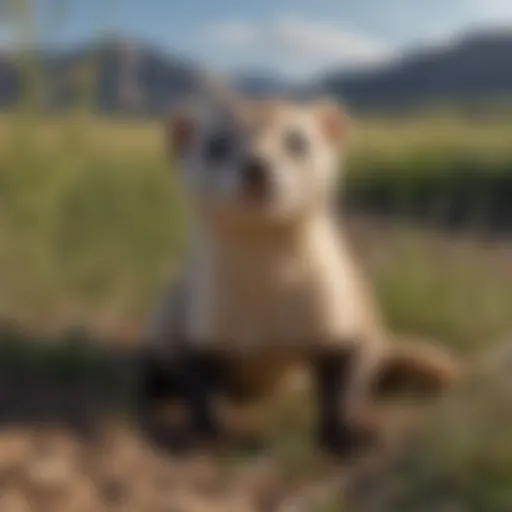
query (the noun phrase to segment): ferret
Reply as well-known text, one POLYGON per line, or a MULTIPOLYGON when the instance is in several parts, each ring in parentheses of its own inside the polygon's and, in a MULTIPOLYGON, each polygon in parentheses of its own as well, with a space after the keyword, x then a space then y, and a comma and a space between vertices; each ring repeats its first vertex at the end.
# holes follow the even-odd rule
POLYGON ((271 395, 295 367, 306 369, 313 380, 318 417, 315 435, 321 448, 341 456, 372 443, 378 426, 365 424, 360 411, 373 395, 415 380, 429 391, 438 391, 451 384, 456 374, 456 365, 444 352, 427 346, 396 347, 391 343, 369 288, 350 249, 336 210, 336 197, 348 130, 348 118, 341 107, 327 100, 306 102, 236 99, 207 106, 198 112, 180 111, 167 123, 166 138, 177 166, 190 214, 190 237, 186 265, 160 305, 150 327, 140 391, 145 404, 172 393, 182 398, 190 411, 190 430, 201 438, 214 438, 222 431, 212 405, 218 393, 240 402, 254 401, 271 395))

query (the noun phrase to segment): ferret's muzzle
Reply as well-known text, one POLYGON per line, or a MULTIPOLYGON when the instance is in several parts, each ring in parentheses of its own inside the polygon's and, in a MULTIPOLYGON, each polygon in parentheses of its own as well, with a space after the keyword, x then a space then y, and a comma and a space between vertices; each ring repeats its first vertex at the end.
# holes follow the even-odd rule
POLYGON ((263 202, 269 199, 272 193, 272 186, 269 163, 260 157, 250 156, 243 164, 241 170, 241 182, 244 195, 249 199, 258 202, 263 202))

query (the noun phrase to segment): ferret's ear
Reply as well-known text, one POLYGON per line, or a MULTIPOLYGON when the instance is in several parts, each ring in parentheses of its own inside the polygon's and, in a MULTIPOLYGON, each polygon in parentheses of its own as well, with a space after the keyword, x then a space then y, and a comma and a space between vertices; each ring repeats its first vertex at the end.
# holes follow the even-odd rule
POLYGON ((184 154, 190 146, 195 130, 195 122, 191 112, 184 109, 170 114, 167 118, 165 128, 166 145, 169 154, 178 157, 184 154))
POLYGON ((322 100, 315 103, 314 107, 316 117, 326 138, 331 144, 336 145, 344 141, 348 135, 349 119, 345 109, 337 103, 331 100, 322 100))

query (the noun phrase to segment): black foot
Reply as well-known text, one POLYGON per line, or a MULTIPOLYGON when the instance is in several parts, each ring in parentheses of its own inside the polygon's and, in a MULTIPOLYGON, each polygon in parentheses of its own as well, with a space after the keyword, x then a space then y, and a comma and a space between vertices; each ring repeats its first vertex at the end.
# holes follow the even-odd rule
POLYGON ((348 347, 345 351, 337 354, 326 354, 318 360, 315 366, 319 409, 319 444, 325 450, 342 458, 351 458, 366 452, 372 446, 376 443, 378 430, 373 422, 347 418, 353 418, 353 414, 346 405, 351 392, 356 384, 354 380, 360 360, 360 354, 356 344, 352 348, 348 347))
POLYGON ((183 429, 165 420, 162 410, 175 404, 179 396, 179 383, 177 374, 171 368, 152 357, 145 355, 141 358, 138 368, 136 395, 136 416, 139 426, 147 437, 154 443, 162 448, 175 450, 184 446, 185 433, 183 429))
POLYGON ((142 409, 149 407, 167 400, 179 398, 180 390, 178 375, 176 371, 166 365, 166 364, 146 356, 142 360, 139 366, 137 395, 138 393, 138 404, 142 409))

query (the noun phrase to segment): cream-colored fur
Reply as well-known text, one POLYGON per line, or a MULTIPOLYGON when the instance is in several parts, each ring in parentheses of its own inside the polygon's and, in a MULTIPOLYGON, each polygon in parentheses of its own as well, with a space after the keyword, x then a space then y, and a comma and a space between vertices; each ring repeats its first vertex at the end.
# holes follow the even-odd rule
POLYGON ((281 239, 254 236, 249 239, 238 240, 228 236, 206 234, 198 240, 188 270, 188 309, 185 315, 185 333, 187 338, 202 343, 215 343, 218 347, 234 351, 270 350, 274 347, 300 348, 310 344, 353 343, 378 337, 373 326, 368 324, 366 299, 362 294, 353 263, 330 218, 320 214, 304 221, 304 225, 292 233, 283 234, 281 239))

